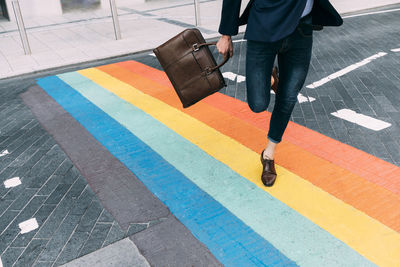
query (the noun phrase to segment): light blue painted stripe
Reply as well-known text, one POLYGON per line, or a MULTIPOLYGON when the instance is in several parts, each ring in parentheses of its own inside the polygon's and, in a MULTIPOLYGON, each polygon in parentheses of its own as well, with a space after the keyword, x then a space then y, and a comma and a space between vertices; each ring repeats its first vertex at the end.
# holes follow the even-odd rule
MULTIPOLYGON (((217 258, 226 266, 297 266, 294 262, 289 259, 251 229, 220 204, 199 188, 138 138, 85 98, 55 76, 38 79, 38 84, 81 124, 103 145, 124 164, 162 201, 169 207, 172 212, 198 239, 204 243, 217 258)), ((147 122, 141 119, 142 114, 132 114, 132 118, 140 124, 147 122)), ((152 139, 160 138, 157 132, 151 132, 152 139)), ((98 92, 102 95, 107 92, 102 89, 98 92)), ((121 103, 126 107, 132 106, 126 103, 121 103)), ((82 83, 84 86, 93 84, 82 83)))
POLYGON ((301 265, 313 266, 328 265, 339 266, 343 265, 356 266, 373 266, 373 264, 348 246, 295 211, 270 195, 214 158, 210 156, 202 150, 141 110, 121 99, 78 73, 71 73, 59 76, 66 82, 72 84, 74 88, 137 136, 187 177, 224 206, 287 256, 301 265))

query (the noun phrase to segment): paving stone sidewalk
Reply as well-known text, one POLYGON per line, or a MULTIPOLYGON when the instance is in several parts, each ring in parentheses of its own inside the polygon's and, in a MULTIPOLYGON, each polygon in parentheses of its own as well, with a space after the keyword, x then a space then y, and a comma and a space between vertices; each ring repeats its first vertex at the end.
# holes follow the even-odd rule
MULTIPOLYGON (((61 16, 25 18, 25 22, 32 55, 25 55, 15 21, 8 22, 0 19, 0 79, 75 64, 120 56, 153 48, 185 29, 195 27, 193 2, 183 1, 175 1, 151 3, 140 3, 128 1, 118 1, 119 22, 123 39, 116 40, 109 6, 103 9, 91 11, 79 11, 67 13, 61 16)), ((200 28, 206 38, 214 37, 218 34, 215 28, 218 23, 221 1, 207 0, 200 3, 203 11, 202 22, 200 28)))

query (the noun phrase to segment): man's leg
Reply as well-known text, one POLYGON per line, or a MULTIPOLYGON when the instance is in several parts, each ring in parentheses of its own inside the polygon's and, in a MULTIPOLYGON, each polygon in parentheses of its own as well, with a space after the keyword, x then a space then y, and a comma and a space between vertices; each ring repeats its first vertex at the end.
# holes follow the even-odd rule
POLYGON ((248 105, 253 112, 262 112, 267 109, 270 101, 271 80, 272 68, 276 54, 279 48, 279 44, 254 41, 248 40, 247 42, 246 65, 246 77, 247 97, 248 105))
MULTIPOLYGON (((272 69, 276 54, 281 45, 281 42, 270 43, 262 42, 258 42, 247 40, 246 74, 247 96, 249 106, 253 112, 261 112, 267 110, 270 100, 270 95, 271 85, 270 78, 272 73, 272 69)), ((276 179, 276 171, 274 165, 274 161, 271 159, 266 159, 266 154, 262 152, 261 159, 263 170, 261 176, 261 180, 265 186, 272 186, 276 179)))
POLYGON ((287 41, 287 45, 278 55, 280 75, 280 79, 274 107, 271 118, 268 136, 269 140, 276 143, 279 143, 286 128, 294 107, 297 102, 297 96, 304 84, 307 75, 311 57, 312 47, 312 30, 305 27, 301 27, 288 37, 287 41))

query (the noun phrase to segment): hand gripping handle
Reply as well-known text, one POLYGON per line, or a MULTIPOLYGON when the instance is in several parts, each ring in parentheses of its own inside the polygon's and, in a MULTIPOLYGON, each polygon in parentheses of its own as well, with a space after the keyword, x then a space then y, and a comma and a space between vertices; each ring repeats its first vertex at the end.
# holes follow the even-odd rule
MULTIPOLYGON (((207 75, 208 74, 212 73, 215 70, 220 68, 228 61, 230 57, 229 53, 227 53, 227 54, 224 58, 224 59, 221 63, 216 66, 211 68, 209 67, 208 66, 205 70, 207 75)), ((196 44, 198 43, 193 44, 193 51, 198 51, 202 46, 206 46, 215 45, 218 43, 216 42, 209 42, 211 43, 206 43, 196 44)))

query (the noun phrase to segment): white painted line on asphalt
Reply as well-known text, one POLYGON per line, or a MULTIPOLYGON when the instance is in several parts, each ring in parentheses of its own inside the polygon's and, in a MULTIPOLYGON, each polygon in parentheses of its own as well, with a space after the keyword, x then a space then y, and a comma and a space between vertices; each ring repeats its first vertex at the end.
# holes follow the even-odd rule
POLYGON ((242 82, 246 80, 246 77, 241 75, 237 75, 237 83, 238 83, 242 82))
POLYGON ((222 73, 223 77, 233 81, 237 80, 237 84, 238 83, 242 82, 246 80, 245 76, 239 75, 232 72, 226 72, 222 73))
POLYGON ((148 54, 151 56, 155 57, 157 56, 153 53, 148 54))
POLYGON ((0 256, 0 267, 3 267, 2 261, 0 256))
POLYGON ((343 119, 357 124, 359 125, 375 131, 378 131, 388 127, 392 125, 391 124, 362 114, 349 109, 342 109, 335 112, 331 113, 332 115, 343 119))
POLYGON ((299 103, 308 102, 312 102, 316 100, 314 97, 311 97, 305 96, 300 93, 299 93, 297 97, 299 102, 299 103))
POLYGON ((384 52, 380 52, 359 62, 351 65, 322 79, 311 84, 306 86, 308 88, 316 88, 330 81, 346 74, 354 70, 371 62, 371 61, 384 56, 388 54, 384 52))
POLYGON ((341 18, 346 18, 357 17, 362 16, 375 14, 388 13, 398 11, 400 11, 400 8, 396 8, 398 9, 385 10, 381 11, 370 12, 359 14, 354 15, 344 16, 341 18))
POLYGON ((21 229, 21 234, 27 233, 36 229, 39 227, 36 219, 34 218, 33 218, 19 224, 19 228, 21 229))
POLYGON ((310 102, 312 102, 316 100, 314 97, 308 97, 310 102))
POLYGON ((224 72, 223 75, 223 77, 231 80, 234 81, 237 75, 238 74, 236 74, 232 72, 224 72))
POLYGON ((8 188, 15 187, 21 184, 21 181, 19 177, 16 177, 9 179, 5 181, 4 182, 5 188, 8 188))
POLYGON ((395 48, 397 49, 391 49, 392 52, 400 52, 400 48, 395 48))
POLYGON ((8 150, 5 150, 0 153, 0 157, 2 157, 11 153, 8 152, 8 150))

